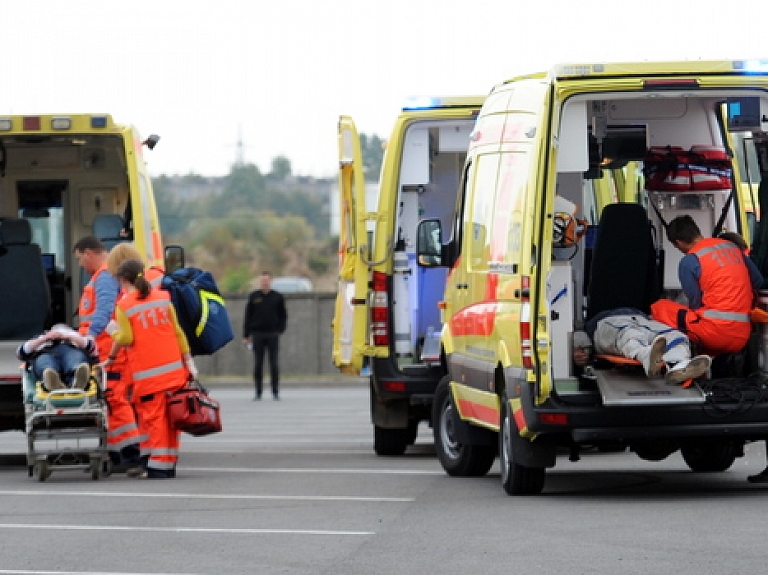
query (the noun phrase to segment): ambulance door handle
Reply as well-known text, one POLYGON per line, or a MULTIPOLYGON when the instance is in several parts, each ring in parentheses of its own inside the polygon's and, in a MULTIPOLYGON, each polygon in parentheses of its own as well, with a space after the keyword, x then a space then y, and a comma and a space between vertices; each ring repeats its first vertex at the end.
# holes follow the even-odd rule
POLYGON ((459 283, 461 284, 457 284, 456 287, 458 289, 468 289, 469 286, 468 283, 459 283))

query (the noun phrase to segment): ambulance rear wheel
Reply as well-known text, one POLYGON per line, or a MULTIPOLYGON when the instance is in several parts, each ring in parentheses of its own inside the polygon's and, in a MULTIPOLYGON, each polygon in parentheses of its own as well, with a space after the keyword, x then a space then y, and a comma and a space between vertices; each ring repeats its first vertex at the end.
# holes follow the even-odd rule
POLYGON ((450 376, 445 376, 439 383, 435 393, 433 407, 433 431, 435 447, 439 459, 447 475, 460 477, 483 476, 489 471, 495 461, 496 453, 496 445, 465 445, 460 442, 457 435, 458 415, 455 411, 450 395, 450 376))
POLYGON ((374 449, 377 455, 382 456, 399 456, 405 453, 408 443, 409 438, 408 429, 392 429, 384 428, 374 425, 374 449))
POLYGON ((518 431, 508 407, 508 402, 505 396, 501 405, 501 428, 499 434, 499 451, 502 485, 507 495, 533 495, 538 494, 542 491, 545 481, 546 468, 534 468, 521 465, 514 460, 514 452, 513 443, 518 435, 518 431))
POLYGON ((695 472, 720 472, 725 471, 730 468, 735 461, 738 453, 738 448, 735 443, 728 441, 717 441, 715 442, 681 447, 681 453, 684 460, 691 470, 695 472))

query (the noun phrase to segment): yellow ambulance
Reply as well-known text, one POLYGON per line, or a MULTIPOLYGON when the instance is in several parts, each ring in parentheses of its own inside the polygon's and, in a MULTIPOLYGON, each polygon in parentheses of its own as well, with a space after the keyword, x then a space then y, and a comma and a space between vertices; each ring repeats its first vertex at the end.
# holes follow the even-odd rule
POLYGON ((510 495, 536 494, 544 490, 546 473, 565 450, 575 462, 584 448, 627 448, 645 460, 658 461, 679 450, 692 472, 725 471, 743 454, 744 443, 768 438, 768 399, 762 374, 767 350, 762 347, 764 324, 753 324, 753 340, 738 353, 715 357, 707 374, 686 385, 668 385, 662 377, 647 377, 642 367, 609 356, 581 369, 572 361, 573 334, 602 312, 624 307, 646 312, 657 298, 679 299, 683 291, 677 271, 682 254, 669 242, 664 229, 675 216, 690 215, 707 238, 728 230, 749 238, 745 206, 737 187, 741 177, 731 144, 734 134, 751 147, 763 182, 768 175, 765 133, 768 129, 768 61, 716 61, 562 64, 546 72, 515 78, 495 86, 484 103, 472 133, 454 212, 443 219, 425 218, 418 223, 416 256, 420 269, 448 269, 448 276, 441 300, 440 375, 433 402, 432 421, 437 455, 449 476, 485 475, 499 455, 503 488, 510 495))
POLYGON ((159 138, 153 135, 144 140, 133 126, 115 123, 109 114, 47 114, 43 115, 0 115, 0 429, 24 429, 20 369, 14 353, 19 343, 40 333, 52 324, 59 322, 71 324, 76 314, 80 293, 88 278, 73 255, 73 245, 81 236, 96 235, 109 247, 121 241, 132 240, 148 261, 163 265, 163 249, 154 195, 143 156, 145 148, 152 149, 159 138))
POLYGON ((479 96, 413 98, 406 103, 396 121, 386 147, 378 186, 366 183, 358 134, 353 119, 343 116, 339 120, 340 192, 340 276, 333 328, 333 361, 342 372, 354 374, 367 373, 370 377, 370 393, 375 453, 381 455, 401 455, 415 439, 419 422, 430 419, 432 396, 443 369, 439 352, 441 322, 439 306, 448 271, 444 268, 420 268, 416 261, 417 226, 420 218, 437 218, 447 226, 451 221, 471 131, 484 98, 479 96))

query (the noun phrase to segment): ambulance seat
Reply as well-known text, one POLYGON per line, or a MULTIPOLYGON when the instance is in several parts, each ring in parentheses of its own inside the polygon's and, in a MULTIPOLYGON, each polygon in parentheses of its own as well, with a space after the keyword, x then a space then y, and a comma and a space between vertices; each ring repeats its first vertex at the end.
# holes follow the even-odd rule
POLYGON ((643 207, 633 203, 608 204, 603 210, 592 255, 587 305, 587 320, 603 311, 620 307, 633 307, 646 313, 650 313, 650 305, 659 298, 658 268, 651 224, 643 207))
POLYGON ((32 242, 32 230, 28 220, 19 218, 8 218, 0 221, 0 276, 3 280, 0 284, 0 339, 28 339, 42 333, 48 326, 51 304, 49 284, 44 266, 40 247, 32 242))

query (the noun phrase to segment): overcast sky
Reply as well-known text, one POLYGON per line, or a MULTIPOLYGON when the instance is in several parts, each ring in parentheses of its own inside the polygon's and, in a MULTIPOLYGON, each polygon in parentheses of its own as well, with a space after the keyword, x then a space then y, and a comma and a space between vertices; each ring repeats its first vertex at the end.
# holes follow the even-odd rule
POLYGON ((752 0, 713 1, 647 0, 632 3, 595 0, 73 0, 0 0, 0 114, 110 112, 117 121, 136 125, 143 136, 159 133, 162 142, 146 156, 152 174, 225 175, 237 157, 240 136, 244 159, 268 173, 273 157, 287 155, 296 175, 335 176, 336 164, 336 125, 339 114, 352 115, 359 131, 385 138, 406 96, 486 94, 494 84, 514 75, 547 69, 557 62, 680 59, 768 58, 761 4, 752 0))

